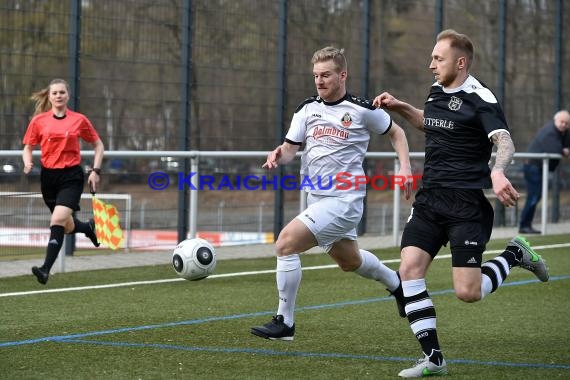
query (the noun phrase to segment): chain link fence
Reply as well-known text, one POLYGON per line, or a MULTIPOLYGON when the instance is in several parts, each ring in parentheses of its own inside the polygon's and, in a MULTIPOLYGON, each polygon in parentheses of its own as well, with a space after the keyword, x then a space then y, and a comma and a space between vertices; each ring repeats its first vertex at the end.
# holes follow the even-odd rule
MULTIPOLYGON (((473 72, 499 95, 520 151, 524 150, 534 131, 552 116, 557 106, 568 107, 570 76, 563 77, 564 62, 570 62, 570 40, 564 38, 562 27, 570 22, 570 8, 561 1, 510 1, 482 0, 475 6, 468 0, 282 0, 276 1, 254 0, 66 0, 5 0, 0 5, 0 76, 0 149, 20 149, 22 137, 33 109, 29 94, 47 85, 52 78, 61 77, 78 86, 74 90, 75 108, 90 117, 109 150, 177 150, 185 138, 189 149, 210 150, 269 150, 279 141, 297 104, 315 92, 309 61, 314 51, 326 45, 345 47, 349 63, 349 92, 369 98, 386 89, 420 107, 433 79, 428 67, 434 37, 440 28, 453 28, 471 36, 475 44, 476 54, 473 72), (285 64, 280 71, 279 62, 283 57, 285 64)), ((423 136, 410 131, 411 150, 423 150, 423 136)), ((390 148, 385 139, 376 139, 370 148, 379 150, 390 148)))

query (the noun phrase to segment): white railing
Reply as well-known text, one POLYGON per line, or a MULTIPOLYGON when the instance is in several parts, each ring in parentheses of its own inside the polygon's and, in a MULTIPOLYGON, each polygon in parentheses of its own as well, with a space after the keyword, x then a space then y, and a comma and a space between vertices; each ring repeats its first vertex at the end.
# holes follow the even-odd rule
MULTIPOLYGON (((156 158, 165 157, 190 158, 191 172, 196 173, 191 180, 192 185, 196 187, 199 176, 199 158, 259 158, 263 160, 267 157, 268 151, 143 151, 105 151, 105 158, 156 158)), ((548 164, 550 159, 562 159, 560 154, 515 153, 514 158, 533 159, 542 159, 542 185, 541 220, 541 228, 542 234, 546 234, 547 227, 548 191, 549 187, 548 174, 548 164)), ((395 245, 399 245, 400 206, 401 198, 400 189, 396 185, 393 195, 393 241, 395 245)), ((189 236, 195 237, 197 233, 198 191, 190 191, 189 236)), ((367 152, 366 157, 372 159, 394 159, 394 172, 398 173, 399 165, 395 152, 367 152)), ((21 157, 22 152, 13 150, 0 150, 0 158, 7 157, 21 157)), ((424 152, 410 152, 410 159, 421 159, 425 156, 424 152)), ((81 151, 82 157, 93 157, 94 151, 81 151)), ((300 210, 304 209, 305 197, 300 196, 300 210)), ((40 151, 37 150, 33 152, 34 157, 40 157, 40 151)))

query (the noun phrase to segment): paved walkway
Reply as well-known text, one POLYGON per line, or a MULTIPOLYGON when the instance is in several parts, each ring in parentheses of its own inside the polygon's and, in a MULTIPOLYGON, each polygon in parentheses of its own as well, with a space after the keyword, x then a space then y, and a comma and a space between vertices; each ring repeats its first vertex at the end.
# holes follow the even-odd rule
MULTIPOLYGON (((171 251, 161 251, 159 252, 140 252, 79 256, 70 256, 64 257, 63 266, 65 272, 143 266, 170 264, 172 255, 171 251)), ((256 258, 273 256, 273 246, 268 244, 217 247, 216 252, 218 260, 222 260, 242 258, 256 258)), ((41 264, 42 259, 21 259, 23 260, 0 261, 0 278, 7 277, 12 277, 31 274, 31 266, 41 264)), ((371 249, 391 247, 395 246, 392 236, 369 236, 365 235, 358 238, 359 246, 364 249, 371 249)), ((493 239, 509 239, 517 234, 517 228, 494 228, 492 236, 493 239)), ((547 227, 547 234, 570 234, 570 222, 566 223, 550 224, 547 227)), ((52 273, 62 272, 61 256, 52 269, 52 273)), ((308 251, 312 253, 323 252, 316 248, 308 251)))

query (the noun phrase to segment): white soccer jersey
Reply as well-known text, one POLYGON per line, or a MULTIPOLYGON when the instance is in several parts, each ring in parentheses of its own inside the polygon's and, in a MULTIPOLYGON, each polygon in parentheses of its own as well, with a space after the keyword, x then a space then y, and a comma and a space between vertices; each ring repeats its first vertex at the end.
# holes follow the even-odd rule
POLYGON ((301 160, 301 181, 310 181, 311 186, 302 186, 306 191, 313 194, 324 195, 341 196, 350 191, 365 193, 366 185, 355 186, 355 176, 365 176, 362 165, 368 146, 371 132, 382 134, 388 133, 392 122, 390 116, 384 111, 373 107, 371 101, 359 98, 346 94, 343 98, 333 103, 326 102, 318 96, 314 96, 304 101, 297 109, 293 117, 290 128, 286 136, 286 141, 295 144, 305 144, 301 160), (343 180, 339 182, 337 176, 342 176, 343 180), (347 185, 348 181, 352 181, 352 186, 347 185))

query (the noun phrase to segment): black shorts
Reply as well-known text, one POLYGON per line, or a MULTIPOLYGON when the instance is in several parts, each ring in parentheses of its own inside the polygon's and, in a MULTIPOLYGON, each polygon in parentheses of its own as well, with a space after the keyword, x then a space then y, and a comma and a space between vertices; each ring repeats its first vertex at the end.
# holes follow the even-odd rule
POLYGON ((419 247, 435 257, 440 249, 449 242, 452 255, 452 267, 480 267, 482 263, 482 255, 490 238, 494 219, 494 210, 481 189, 455 189, 439 188, 437 189, 422 189, 417 193, 410 217, 409 217, 403 233, 401 247, 414 246, 419 247))
POLYGON ((42 168, 40 176, 41 184, 41 190, 44 201, 52 213, 56 205, 60 205, 68 207, 75 211, 80 211, 80 201, 84 185, 84 174, 80 165, 62 169, 54 169, 42 168))

